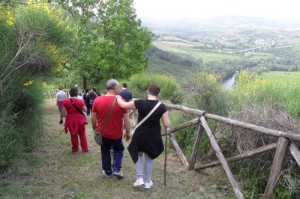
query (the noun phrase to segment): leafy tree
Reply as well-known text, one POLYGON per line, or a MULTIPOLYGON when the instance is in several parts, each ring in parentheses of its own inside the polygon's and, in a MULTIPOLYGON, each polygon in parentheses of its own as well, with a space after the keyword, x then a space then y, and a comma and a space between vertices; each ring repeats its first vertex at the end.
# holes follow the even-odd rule
POLYGON ((88 26, 91 29, 86 29, 86 32, 80 32, 78 45, 76 51, 82 53, 70 62, 72 66, 77 69, 78 73, 85 77, 89 78, 91 82, 98 83, 99 81, 111 78, 120 78, 127 77, 143 70, 147 65, 147 60, 144 55, 144 54, 150 43, 151 39, 151 33, 146 29, 141 27, 141 21, 137 19, 132 0, 125 0, 119 1, 112 0, 108 1, 99 1, 99 7, 98 14, 94 23, 88 26))
POLYGON ((70 83, 78 82, 83 77, 83 87, 87 87, 87 83, 96 84, 110 78, 123 78, 142 71, 147 65, 147 59, 144 54, 150 44, 152 35, 147 29, 141 26, 141 21, 137 18, 133 4, 133 0, 84 0, 80 1, 74 0, 48 0, 52 3, 58 3, 68 10, 76 21, 78 25, 78 29, 72 45, 68 47, 69 58, 64 68, 61 72, 61 76, 68 76, 70 83))
POLYGON ((99 11, 100 26, 98 30, 99 34, 103 36, 103 40, 99 42, 99 46, 106 50, 98 52, 101 58, 99 64, 103 71, 105 77, 120 78, 127 77, 144 69, 147 65, 147 60, 144 54, 148 47, 151 41, 151 33, 145 28, 141 28, 141 22, 138 18, 133 7, 133 0, 109 0, 107 1, 101 1, 99 11), (106 53, 109 50, 111 54, 106 53))

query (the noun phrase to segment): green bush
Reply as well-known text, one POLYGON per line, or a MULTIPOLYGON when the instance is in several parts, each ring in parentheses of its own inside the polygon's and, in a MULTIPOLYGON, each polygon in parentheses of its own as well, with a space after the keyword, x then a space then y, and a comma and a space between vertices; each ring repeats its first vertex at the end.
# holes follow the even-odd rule
POLYGON ((40 135, 40 131, 42 123, 41 118, 41 108, 43 97, 43 93, 41 87, 40 88, 41 82, 25 81, 20 78, 16 78, 15 84, 11 88, 11 92, 7 93, 5 97, 0 99, 0 105, 1 109, 0 118, 0 137, 1 141, 0 146, 1 155, 0 160, 0 167, 9 165, 18 154, 21 150, 27 152, 32 150, 35 146, 39 139, 40 135))
MULTIPOLYGON (((205 111, 209 113, 221 115, 227 115, 232 106, 233 98, 227 90, 222 89, 217 76, 210 74, 200 72, 196 73, 187 79, 185 87, 187 92, 186 103, 187 107, 205 111)), ((183 130, 176 134, 176 138, 186 154, 190 154, 192 149, 192 145, 195 137, 194 133, 198 127, 190 127, 183 130)), ((204 135, 201 139, 199 156, 205 155, 210 149, 210 143, 208 138, 204 135)), ((187 121, 195 118, 195 116, 187 115, 178 112, 177 117, 180 118, 177 122, 178 124, 184 121, 187 121)), ((209 125, 213 133, 215 131, 218 124, 210 119, 209 125)))
POLYGON ((32 150, 36 143, 41 132, 39 131, 41 128, 41 114, 42 116, 41 108, 43 100, 43 91, 41 87, 41 82, 34 82, 33 84, 25 86, 23 90, 16 97, 14 101, 15 106, 14 109, 17 113, 17 117, 14 124, 15 127, 22 136, 21 136, 23 144, 23 150, 28 151, 32 150))
POLYGON ((205 73, 199 72, 188 78, 185 88, 187 88, 188 95, 187 102, 188 107, 206 111, 206 112, 219 115, 226 116, 231 109, 233 105, 233 97, 228 90, 223 89, 220 84, 219 79, 216 75, 205 73))
POLYGON ((130 78, 128 83, 134 96, 132 97, 137 98, 145 98, 146 96, 146 92, 147 88, 150 83, 154 83, 158 85, 161 89, 160 96, 163 100, 169 100, 173 103, 182 103, 183 99, 183 94, 179 85, 173 77, 164 75, 154 74, 145 73, 141 73, 133 76, 130 78))
POLYGON ((1 124, 3 125, 0 125, 0 141, 1 139, 0 146, 0 168, 4 166, 11 164, 12 160, 17 156, 20 150, 21 142, 20 135, 17 131, 12 128, 12 126, 5 125, 1 124))

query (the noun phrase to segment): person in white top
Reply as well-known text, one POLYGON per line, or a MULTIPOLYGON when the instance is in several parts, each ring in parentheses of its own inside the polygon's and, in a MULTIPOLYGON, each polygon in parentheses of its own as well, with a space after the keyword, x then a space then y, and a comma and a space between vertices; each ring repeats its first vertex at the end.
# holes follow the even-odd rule
POLYGON ((67 95, 65 91, 64 91, 62 86, 60 86, 59 89, 59 91, 56 95, 56 99, 58 108, 61 114, 61 111, 62 107, 64 100, 68 99, 67 98, 67 95))

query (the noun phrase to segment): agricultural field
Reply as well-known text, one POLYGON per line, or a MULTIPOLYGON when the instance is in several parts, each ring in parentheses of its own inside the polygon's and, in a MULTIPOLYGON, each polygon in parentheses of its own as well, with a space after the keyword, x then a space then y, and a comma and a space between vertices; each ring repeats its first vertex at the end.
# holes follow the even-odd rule
POLYGON ((291 50, 299 50, 300 44, 300 37, 295 33, 300 31, 285 31, 273 29, 253 29, 253 30, 237 28, 230 31, 230 32, 226 29, 222 29, 218 31, 214 30, 210 31, 206 31, 196 36, 186 35, 182 35, 178 36, 171 33, 162 35, 158 35, 152 43, 154 45, 160 49, 177 53, 183 53, 190 54, 198 58, 202 58, 204 62, 217 61, 221 61, 225 59, 233 60, 246 58, 247 49, 255 49, 252 51, 248 51, 254 53, 254 57, 273 57, 277 55, 271 54, 272 48, 283 48, 287 47, 291 50), (259 47, 269 46, 269 48, 259 48, 259 47), (212 57, 212 53, 217 55, 213 56, 212 57))
POLYGON ((262 74, 262 78, 268 80, 276 81, 288 87, 299 87, 300 89, 300 72, 287 72, 273 71, 269 71, 271 72, 264 73, 262 74))

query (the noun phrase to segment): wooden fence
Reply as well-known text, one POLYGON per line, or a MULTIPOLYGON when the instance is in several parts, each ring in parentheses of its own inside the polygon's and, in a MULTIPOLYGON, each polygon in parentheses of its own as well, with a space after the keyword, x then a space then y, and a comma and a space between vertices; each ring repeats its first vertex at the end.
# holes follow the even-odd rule
POLYGON ((182 111, 182 112, 192 114, 197 116, 196 118, 181 124, 173 128, 162 136, 168 136, 172 142, 181 161, 185 167, 191 170, 193 169, 197 170, 220 165, 222 166, 226 174, 236 197, 240 199, 244 197, 227 163, 240 160, 250 157, 272 150, 276 149, 268 181, 264 195, 264 199, 269 199, 273 198, 273 192, 280 174, 282 167, 284 157, 287 149, 289 150, 299 166, 300 166, 300 152, 297 146, 294 142, 296 141, 300 141, 300 135, 292 132, 284 132, 246 123, 220 116, 207 113, 203 111, 186 107, 179 105, 175 105, 164 103, 169 110, 172 109, 182 111), (223 154, 216 140, 207 123, 207 119, 209 119, 226 124, 252 130, 269 135, 278 137, 278 142, 261 147, 226 159, 223 154), (199 125, 195 133, 195 137, 192 149, 191 157, 189 161, 186 158, 175 138, 174 133, 178 131, 193 125, 199 125), (201 135, 206 132, 213 150, 214 150, 219 161, 212 162, 208 164, 202 165, 195 167, 196 159, 201 138, 201 135))

